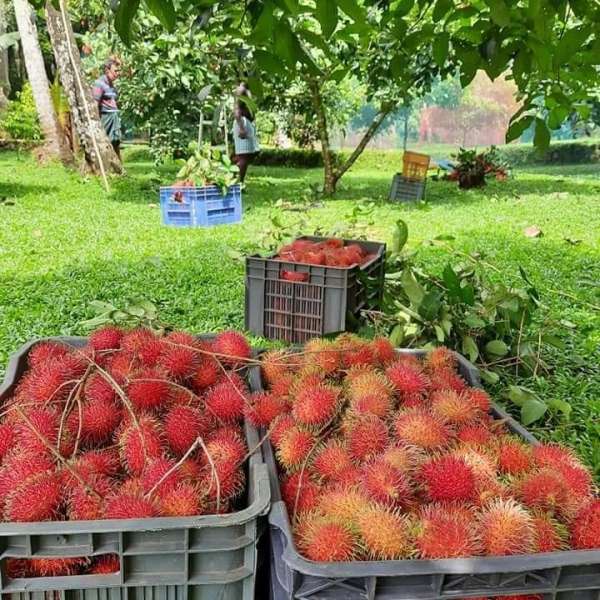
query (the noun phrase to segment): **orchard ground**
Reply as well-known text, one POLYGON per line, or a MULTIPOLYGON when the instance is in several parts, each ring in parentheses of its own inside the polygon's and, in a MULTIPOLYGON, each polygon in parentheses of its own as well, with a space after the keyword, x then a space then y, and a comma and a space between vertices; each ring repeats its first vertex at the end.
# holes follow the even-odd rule
MULTIPOLYGON (((600 286, 600 166, 588 165, 522 168, 507 183, 492 183, 482 190, 461 192, 451 182, 428 182, 426 206, 417 207, 389 204, 386 200, 392 175, 398 168, 396 152, 386 162, 370 159, 368 152, 342 181, 337 196, 302 211, 275 209, 273 203, 282 198, 287 208, 304 203, 311 184, 320 184, 321 170, 252 167, 244 200, 244 223, 210 229, 173 229, 162 226, 157 202, 157 185, 174 181, 175 165, 157 168, 148 162, 127 162, 127 177, 113 182, 113 192, 106 195, 98 182, 53 165, 41 167, 28 154, 0 153, 0 373, 9 355, 28 339, 42 336, 85 333, 79 323, 92 316, 88 304, 95 299, 122 304, 127 297, 144 297, 158 304, 163 322, 198 333, 243 326, 244 304, 244 268, 229 250, 251 245, 269 225, 270 215, 279 214, 282 222, 293 226, 305 219, 307 233, 318 227, 329 230, 344 222, 357 204, 376 203, 365 229, 368 239, 390 241, 393 224, 400 217, 410 225, 409 247, 442 234, 453 235, 456 249, 481 252, 501 271, 504 282, 517 282, 520 264, 541 291, 545 317, 559 324, 568 350, 551 355, 552 373, 523 383, 545 397, 556 397, 567 401, 574 407, 569 421, 553 415, 532 431, 543 438, 568 442, 600 474, 600 286), (524 235, 524 229, 535 224, 544 234, 535 240, 524 235)), ((421 247, 418 258, 441 271, 449 256, 442 248, 421 247)))

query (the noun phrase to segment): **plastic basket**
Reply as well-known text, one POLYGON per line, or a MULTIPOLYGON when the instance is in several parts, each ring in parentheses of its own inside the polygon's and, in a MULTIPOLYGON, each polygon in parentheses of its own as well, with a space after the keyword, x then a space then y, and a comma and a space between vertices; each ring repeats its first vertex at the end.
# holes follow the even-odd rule
POLYGON ((393 178, 389 196, 389 200, 394 202, 411 201, 417 201, 425 199, 425 193, 426 181, 418 179, 410 179, 401 174, 396 174, 393 178))
MULTIPOLYGON (((268 472, 261 456, 257 452, 249 459, 246 507, 232 514, 178 518, 20 523, 0 523, 0 593, 12 596, 12 600, 214 600, 253 600, 257 565, 257 547, 262 522, 259 517, 268 511, 270 500, 268 472), (96 557, 112 553, 119 557, 121 572, 114 574, 8 579, 5 566, 7 558, 96 557)), ((0 403, 11 393, 25 370, 28 351, 35 342, 29 342, 11 357, 0 393, 0 403)), ((246 435, 249 448, 257 447, 259 441, 257 430, 246 424, 246 435)), ((85 345, 85 338, 47 338, 65 342, 77 347, 85 345)))
MULTIPOLYGON (((344 244, 358 244, 375 257, 364 265, 347 268, 292 263, 276 259, 254 256, 246 258, 246 286, 245 319, 246 329, 264 338, 282 340, 292 343, 302 343, 312 338, 346 330, 359 316, 361 310, 378 308, 381 301, 385 268, 385 244, 376 242, 344 240, 344 244), (289 281, 282 278, 283 271, 305 274, 305 281, 289 281)), ((305 236, 300 238, 318 242, 327 238, 305 236)))
MULTIPOLYGON (((273 502, 269 518, 270 532, 271 588, 270 592, 272 600, 442 600, 527 594, 540 594, 547 600, 598 600, 600 596, 600 550, 578 550, 529 555, 432 560, 366 561, 342 563, 318 563, 303 558, 295 548, 286 505, 281 500, 277 466, 270 443, 265 445, 264 452, 271 479, 273 502)), ((532 435, 500 408, 494 407, 492 412, 497 418, 505 420, 509 429, 533 445, 539 443, 532 435)), ((481 387, 477 369, 458 354, 461 375, 473 386, 481 387)), ((261 388, 260 369, 252 369, 250 379, 254 390, 261 388)), ((426 352, 417 350, 401 350, 400 352, 423 356, 426 352)))
POLYGON ((227 194, 223 195, 221 189, 214 185, 202 187, 160 187, 160 200, 162 219, 163 224, 176 227, 210 227, 222 224, 228 224, 242 222, 242 194, 240 184, 229 187, 227 194))
POLYGON ((427 175, 431 160, 430 155, 408 151, 405 151, 403 155, 403 176, 408 179, 413 180, 425 180, 427 175))

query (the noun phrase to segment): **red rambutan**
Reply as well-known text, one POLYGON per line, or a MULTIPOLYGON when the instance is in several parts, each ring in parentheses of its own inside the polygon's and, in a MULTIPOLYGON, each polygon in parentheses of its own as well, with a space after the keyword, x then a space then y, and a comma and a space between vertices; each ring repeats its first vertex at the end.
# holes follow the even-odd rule
MULTIPOLYGON (((51 408, 41 408, 37 409, 32 409, 25 412, 26 417, 17 424, 15 431, 18 438, 18 446, 21 450, 44 454, 50 454, 48 444, 56 447, 58 441, 58 437, 60 421, 59 415, 51 408)), ((61 434, 60 452, 64 456, 69 456, 73 450, 74 446, 74 441, 72 427, 67 423, 61 434)))
POLYGON ((572 523, 571 530, 571 543, 573 548, 582 550, 589 549, 596 549, 600 548, 600 499, 596 498, 591 501, 580 509, 572 523))
POLYGON ((412 492, 411 483, 404 473, 380 457, 371 462, 364 465, 362 471, 361 486, 365 493, 376 502, 387 506, 404 508, 409 504, 412 499, 412 492))
POLYGON ((15 445, 17 441, 16 433, 15 429, 15 425, 10 423, 5 423, 0 425, 0 463, 4 458, 15 445))
POLYGON ((76 366, 77 359, 73 360, 72 356, 68 354, 49 362, 40 364, 35 370, 29 372, 23 379, 18 388, 30 402, 41 404, 53 401, 58 402, 64 400, 75 386, 82 373, 76 366))
POLYGON ((358 540, 350 527, 338 519, 311 513, 305 513, 299 521, 295 530, 296 539, 299 550, 304 556, 310 560, 321 562, 335 562, 350 561, 354 559, 358 551, 358 540))
POLYGON ((167 413, 164 418, 164 428, 166 440, 170 448, 176 456, 183 456, 194 443, 199 436, 204 437, 214 426, 214 419, 208 414, 202 414, 198 409, 188 406, 174 406, 167 413))
POLYGON ((291 393, 295 380, 294 376, 290 373, 282 376, 276 381, 271 384, 269 388, 271 392, 276 396, 284 399, 288 397, 291 393))
POLYGON ((172 339, 168 341, 165 339, 162 352, 158 361, 158 365, 163 368, 169 377, 179 381, 187 379, 193 376, 197 371, 202 362, 202 356, 192 345, 183 344, 172 339))
POLYGON ((107 449, 103 450, 90 450, 79 455, 73 466, 81 476, 92 475, 100 475, 108 477, 116 476, 120 468, 118 451, 115 449, 107 449))
POLYGON ((457 433, 457 439, 465 444, 482 445, 488 444, 493 438, 493 434, 488 427, 480 423, 473 424, 468 424, 460 428, 457 433))
POLYGON ((125 333, 120 329, 114 326, 106 326, 97 330, 90 335, 89 340, 89 345, 96 351, 116 350, 116 349, 120 348, 121 341, 125 333))
POLYGON ((293 470, 299 468, 306 459, 316 443, 316 440, 312 433, 295 426, 290 428, 283 434, 277 447, 277 457, 281 465, 288 470, 293 470))
POLYGON ((99 373, 92 373, 85 383, 84 396, 86 400, 91 401, 99 400, 106 402, 116 401, 117 397, 116 391, 113 386, 104 376, 99 373))
POLYGON ((431 504, 423 508, 420 514, 420 524, 416 541, 417 548, 421 557, 428 559, 456 558, 481 555, 482 549, 477 528, 473 526, 475 519, 474 511, 467 506, 455 505, 431 504))
POLYGON ((205 511, 203 495, 197 486, 189 482, 183 482, 164 492, 161 496, 160 504, 161 506, 161 514, 164 516, 179 517, 202 515, 205 511))
POLYGON ((383 418, 392 409, 392 397, 393 393, 392 386, 388 379, 381 373, 370 371, 366 371, 354 377, 348 387, 347 393, 352 407, 356 412, 367 412, 383 418))
POLYGON ((428 390, 430 383, 428 378, 421 369, 411 365, 404 361, 399 361, 392 364, 387 368, 386 373, 387 377, 392 383, 397 392, 410 395, 415 394, 423 394, 428 390))
POLYGON ((523 506, 512 499, 494 499, 480 512, 479 525, 484 554, 497 556, 528 553, 534 550, 534 534, 533 519, 523 506))
POLYGON ((324 374, 332 374, 341 367, 341 352, 332 341, 322 339, 312 339, 305 344, 304 349, 304 362, 306 366, 312 367, 316 367, 324 374))
POLYGON ((445 370, 446 369, 455 370, 457 363, 456 355, 451 350, 443 346, 435 348, 428 353, 425 360, 426 367, 431 371, 445 370))
POLYGON ((242 364, 251 357, 252 351, 249 343, 244 335, 237 331, 230 330, 219 333, 215 338, 213 344, 213 350, 217 355, 217 359, 224 364, 234 367, 242 364))
POLYGON ((158 458, 147 465, 144 470, 141 479, 142 490, 145 494, 149 494, 153 490, 153 494, 160 496, 167 491, 174 488, 181 480, 181 476, 178 470, 171 471, 175 465, 175 461, 167 458, 158 458), (171 473, 165 477, 169 472, 171 473))
POLYGON ((47 342, 39 342, 32 346, 28 353, 28 363, 29 367, 34 368, 44 365, 64 356, 70 352, 69 347, 64 344, 49 341, 47 342))
POLYGON ((352 462, 347 448, 345 444, 339 440, 331 439, 321 448, 316 452, 313 462, 313 467, 317 475, 326 481, 332 479, 336 479, 339 474, 352 466, 352 462))
POLYGON ((284 478, 281 482, 281 494, 291 516, 293 516, 295 507, 297 513, 308 511, 315 509, 319 501, 319 497, 321 490, 313 475, 307 472, 299 471, 284 478))
POLYGON ((441 390, 431 393, 431 409, 433 413, 446 423, 457 425, 462 425, 475 422, 482 415, 477 405, 473 404, 465 394, 459 394, 452 390, 441 390))
POLYGON ((467 387, 464 379, 457 374, 454 369, 437 369, 432 375, 430 382, 431 391, 437 391, 450 389, 460 393, 464 391, 467 387))
POLYGON ((309 426, 320 426, 325 424, 332 418, 335 413, 340 391, 332 386, 320 385, 306 388, 300 391, 297 395, 294 402, 292 413, 296 421, 301 424, 309 426))
POLYGON ((19 449, 16 449, 7 455, 0 468, 0 507, 4 503, 8 495, 19 483, 28 479, 33 475, 46 472, 54 468, 53 462, 47 454, 41 454, 29 451, 24 452, 19 449))
POLYGON ((419 448, 412 446, 400 446, 393 444, 386 448, 381 457, 385 461, 393 466, 397 469, 406 474, 412 473, 424 460, 426 455, 419 448))
POLYGON ((374 350, 369 342, 356 337, 346 336, 343 335, 338 338, 337 346, 342 349, 341 357, 343 365, 346 369, 363 365, 375 365, 376 361, 374 350))
POLYGON ((498 461, 498 467, 500 472, 512 475, 518 475, 527 471, 532 467, 532 460, 530 447, 515 439, 510 438, 506 438, 499 444, 498 461))
POLYGON ((232 422, 240 420, 243 418, 246 401, 245 393, 238 387, 227 381, 216 385, 207 391, 205 398, 206 407, 213 416, 226 422, 232 422))
POLYGON ((593 487, 592 477, 588 470, 582 465, 566 463, 556 465, 555 470, 560 475, 567 490, 570 501, 578 502, 591 496, 593 487))
POLYGON ((271 428, 270 440, 274 446, 278 446, 280 444, 284 434, 291 428, 295 426, 295 421, 290 414, 284 414, 279 416, 276 420, 274 424, 271 428))
POLYGON ((348 444, 351 457, 358 461, 368 460, 377 454, 381 453, 389 443, 389 434, 388 429, 384 421, 376 417, 364 416, 353 422, 347 436, 348 444))
POLYGON ((361 540, 361 544, 369 557, 376 560, 394 560, 409 556, 411 547, 408 522, 406 517, 384 506, 373 505, 362 510, 358 515, 356 521, 361 540))
POLYGON ((476 498, 476 480, 474 470, 462 459, 451 455, 444 455, 430 460, 421 467, 420 476, 428 497, 432 502, 442 502, 471 501, 476 498))
POLYGON ((270 385, 277 381, 279 378, 284 377, 289 374, 290 371, 288 353, 284 350, 274 350, 263 353, 261 357, 261 372, 263 381, 270 385))
POLYGON ((275 419, 287 411, 287 405, 285 401, 271 393, 267 392, 256 392, 251 394, 245 407, 245 417, 256 427, 269 427, 275 419))
POLYGON ((473 406, 477 406, 482 413, 486 414, 490 411, 492 404, 490 397, 483 389, 474 387, 467 387, 462 393, 462 395, 467 397, 473 406))
POLYGON ((72 431, 80 431, 82 441, 87 442, 101 444, 110 438, 121 421, 121 409, 114 400, 92 399, 84 401, 81 405, 81 415, 77 407, 71 412, 70 419, 70 426, 72 431))
POLYGON ((122 429, 118 437, 120 447, 121 461, 131 475, 137 476, 141 475, 148 461, 159 458, 163 455, 164 447, 162 431, 159 422, 150 417, 143 416, 138 419, 138 423, 131 421, 122 429))
POLYGON ((11 522, 35 522, 51 520, 56 516, 62 497, 61 478, 54 472, 47 471, 31 475, 26 479, 18 482, 15 488, 11 490, 6 500, 4 515, 5 520, 11 522))
POLYGON ((245 475, 242 469, 234 465, 223 462, 215 462, 215 470, 211 467, 207 467, 202 481, 202 485, 208 500, 216 503, 217 497, 220 503, 227 502, 242 493, 245 488, 245 475))
POLYGON ((396 360, 397 354, 394 347, 389 339, 384 337, 375 337, 370 344, 377 363, 379 366, 383 367, 396 360))
POLYGON ((372 501, 357 487, 344 488, 342 487, 336 487, 332 489, 324 488, 319 496, 318 511, 328 516, 349 524, 354 527, 359 514, 370 506, 372 506, 372 501))
POLYGON ((568 491, 560 475, 548 468, 539 471, 527 474, 516 486, 518 495, 522 502, 528 507, 555 512, 561 512, 566 506, 568 498, 568 491))
POLYGON ((6 574, 9 579, 13 579, 24 578, 30 577, 29 566, 29 559, 24 559, 6 558, 5 563, 6 574))
POLYGON ((146 518, 158 516, 158 509, 156 503, 144 497, 140 494, 130 493, 126 491, 118 490, 106 499, 105 508, 105 519, 131 519, 146 518))
POLYGON ((87 572, 87 574, 94 575, 114 574, 120 572, 121 567, 120 564, 119 556, 115 554, 108 554, 96 558, 87 572))
POLYGON ((78 482, 70 491, 67 498, 67 515, 70 520, 93 520, 102 519, 104 515, 104 498, 110 495, 114 490, 112 482, 107 477, 97 476, 85 476, 86 486, 78 482))
POLYGON ((399 413, 394 422, 394 426, 396 434, 400 441, 412 445, 428 450, 438 449, 448 445, 451 440, 451 433, 448 428, 441 420, 430 413, 420 409, 408 409, 399 413))
POLYGON ((543 513, 533 514, 534 551, 540 553, 557 551, 566 549, 567 545, 566 541, 568 536, 566 528, 557 521, 546 514, 543 513))
POLYGON ((121 351, 114 354, 109 360, 106 368, 112 377, 118 382, 122 382, 129 378, 136 367, 136 362, 135 357, 131 354, 121 351))
POLYGON ((532 455, 534 463, 539 467, 547 467, 556 468, 557 466, 565 464, 582 466, 575 455, 570 449, 558 444, 549 444, 543 443, 532 447, 532 455))
POLYGON ((32 577, 47 577, 70 576, 81 573, 89 564, 89 559, 81 557, 82 558, 37 558, 28 560, 28 569, 32 577))
POLYGON ((190 383, 192 387, 196 392, 200 393, 216 383, 219 379, 221 373, 221 369, 216 361, 211 358, 204 356, 199 366, 190 378, 190 383))
POLYGON ((129 399, 135 408, 140 411, 150 411, 162 408, 168 405, 173 387, 161 370, 154 368, 147 368, 137 372, 130 381, 126 391, 129 399))
POLYGON ((213 456, 217 460, 221 460, 224 462, 232 462, 239 463, 245 457, 247 450, 242 431, 239 427, 230 425, 222 427, 211 432, 207 437, 207 448, 210 449, 213 456))

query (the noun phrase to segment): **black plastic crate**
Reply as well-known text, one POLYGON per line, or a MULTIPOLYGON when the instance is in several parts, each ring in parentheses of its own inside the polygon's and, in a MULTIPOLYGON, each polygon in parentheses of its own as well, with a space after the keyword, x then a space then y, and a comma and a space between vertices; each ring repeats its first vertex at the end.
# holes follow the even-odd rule
POLYGON ((394 202, 417 201, 423 200, 425 197, 426 180, 408 178, 399 173, 393 176, 393 178, 389 196, 389 200, 394 202))
MULTIPOLYGON (((363 561, 331 563, 320 563, 308 560, 299 554, 294 543, 287 507, 281 499, 277 465, 271 445, 266 443, 263 451, 269 470, 273 500, 269 519, 270 531, 271 589, 271 600, 444 600, 513 595, 540 594, 546 600, 600 600, 600 550, 576 550, 530 555, 429 560, 363 561)), ((497 419, 503 419, 510 430, 532 444, 539 444, 535 437, 499 407, 493 406, 492 413, 497 419)), ((471 386, 481 387, 478 370, 462 356, 457 355, 461 374, 471 386)), ((262 388, 260 370, 256 368, 251 371, 250 382, 254 390, 262 388)), ((398 350, 403 353, 424 356, 427 352, 419 350, 398 350)))
MULTIPOLYGON (((245 321, 246 329, 266 339, 284 340, 290 343, 303 343, 312 338, 347 330, 360 316, 360 310, 371 310, 379 308, 383 291, 386 245, 380 242, 344 240, 344 244, 358 244, 375 257, 364 265, 346 268, 286 262, 278 259, 253 256, 246 258, 246 284, 245 321), (290 281, 282 278, 283 271, 305 274, 306 281, 290 281)), ((328 238, 304 236, 297 238, 318 242, 328 238)))
MULTIPOLYGON (((247 465, 247 492, 242 509, 230 514, 175 518, 169 517, 141 519, 25 523, 0 523, 0 592, 3 598, 18 600, 254 600, 257 568, 257 547, 263 527, 262 517, 270 507, 270 489, 268 472, 260 453, 254 452, 247 465), (7 558, 24 558, 97 557, 109 554, 118 555, 121 570, 114 574, 8 579, 5 564, 7 558)), ((27 367, 27 355, 36 341, 25 344, 9 361, 4 382, 0 387, 0 404, 11 394, 27 367)), ((258 447, 259 438, 256 429, 246 423, 246 440, 250 449, 258 447)), ((80 347, 87 341, 84 337, 45 338, 80 347)))

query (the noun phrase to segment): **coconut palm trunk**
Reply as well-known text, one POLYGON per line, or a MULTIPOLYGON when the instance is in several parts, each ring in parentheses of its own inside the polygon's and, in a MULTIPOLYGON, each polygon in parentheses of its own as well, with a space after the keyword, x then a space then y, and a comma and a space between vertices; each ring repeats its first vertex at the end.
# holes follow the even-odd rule
POLYGON ((13 0, 15 15, 20 35, 28 78, 30 83, 42 131, 44 135, 44 154, 49 157, 57 158, 66 163, 72 162, 72 155, 63 140, 59 124, 57 120, 52 101, 42 53, 40 48, 37 30, 31 5, 25 0, 13 0))

